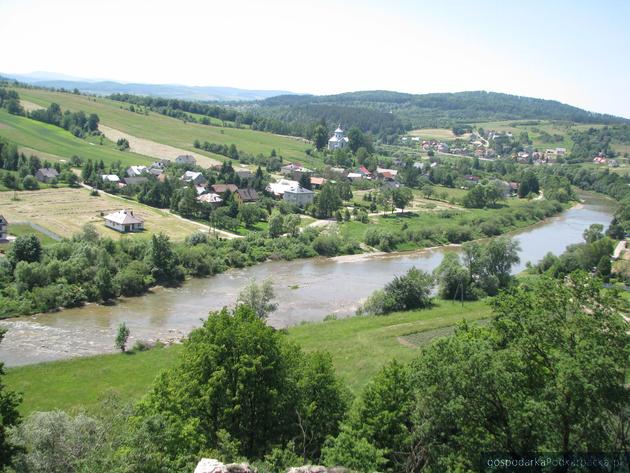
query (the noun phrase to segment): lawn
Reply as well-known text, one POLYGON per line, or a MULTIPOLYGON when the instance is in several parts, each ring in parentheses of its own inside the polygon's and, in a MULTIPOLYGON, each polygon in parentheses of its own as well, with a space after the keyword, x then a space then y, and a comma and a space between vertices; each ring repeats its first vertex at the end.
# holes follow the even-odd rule
POLYGON ((155 233, 164 232, 172 238, 180 240, 193 233, 199 231, 200 226, 163 211, 122 198, 112 196, 102 193, 98 196, 90 196, 89 190, 81 188, 65 188, 34 191, 24 191, 17 194, 18 200, 13 200, 13 192, 0 192, 0 213, 10 221, 35 223, 63 237, 69 237, 81 230, 84 224, 93 223, 101 235, 117 239, 122 238, 145 238, 155 233), (125 235, 105 227, 101 216, 122 209, 129 209, 145 220, 145 232, 125 235))
POLYGON ((17 88, 20 97, 42 106, 47 106, 52 102, 58 103, 63 110, 93 112, 98 114, 102 124, 137 137, 214 157, 216 156, 194 148, 193 144, 196 139, 202 142, 207 141, 220 144, 235 144, 238 149, 255 155, 261 153, 268 156, 273 149, 287 161, 298 160, 308 166, 322 161, 310 159, 304 152, 312 146, 303 139, 283 136, 241 128, 212 126, 190 123, 153 112, 146 115, 128 111, 128 104, 107 99, 43 90, 17 88))
MULTIPOLYGON (((417 355, 416 343, 406 340, 414 335, 420 341, 424 332, 428 333, 427 342, 443 332, 430 332, 452 326, 463 320, 473 321, 489 317, 491 308, 483 301, 465 303, 463 307, 459 304, 445 301, 438 301, 432 309, 391 314, 387 316, 361 316, 302 325, 288 329, 288 338, 297 343, 306 351, 324 350, 331 353, 336 370, 348 387, 357 393, 383 365, 394 358, 407 362, 417 355)), ((153 379, 163 369, 174 365, 181 348, 176 345, 168 348, 160 348, 131 355, 118 354, 95 356, 8 369, 6 377, 7 386, 24 394, 24 401, 21 407, 23 413, 53 409, 76 410, 97 408, 100 399, 108 392, 116 392, 124 400, 135 400, 147 392, 153 379)))
POLYGON ((146 156, 120 151, 110 142, 106 142, 102 146, 76 137, 62 128, 11 114, 0 108, 0 135, 17 144, 26 155, 33 154, 37 155, 44 159, 59 161, 64 160, 69 160, 73 155, 77 155, 84 159, 91 159, 95 161, 102 161, 108 165, 120 160, 126 166, 136 164, 148 165, 155 160, 146 156))
MULTIPOLYGON (((13 236, 17 237, 25 235, 33 235, 37 236, 42 244, 45 245, 55 243, 55 240, 49 236, 31 227, 30 225, 26 224, 16 223, 18 224, 9 224, 9 234, 13 236)), ((0 243, 0 253, 4 253, 10 245, 10 243, 0 243)))

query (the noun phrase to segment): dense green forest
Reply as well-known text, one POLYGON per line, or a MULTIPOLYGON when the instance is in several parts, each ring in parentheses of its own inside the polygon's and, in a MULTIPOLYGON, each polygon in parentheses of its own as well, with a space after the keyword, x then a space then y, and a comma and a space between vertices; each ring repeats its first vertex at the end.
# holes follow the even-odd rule
MULTIPOLYGON (((327 120, 343 122, 344 108, 358 108, 371 112, 370 117, 379 117, 378 112, 392 115, 392 124, 400 124, 407 129, 425 127, 449 127, 464 122, 522 119, 538 119, 561 120, 582 123, 620 124, 629 122, 624 118, 590 112, 555 101, 490 92, 478 91, 454 93, 438 93, 418 95, 384 91, 366 91, 327 96, 290 95, 274 97, 259 102, 257 112, 272 117, 282 117, 286 120, 293 121, 315 120, 322 115, 322 106, 328 106, 327 120)), ((379 133, 387 133, 387 129, 379 125, 379 133)), ((351 122, 347 126, 361 125, 351 122)))

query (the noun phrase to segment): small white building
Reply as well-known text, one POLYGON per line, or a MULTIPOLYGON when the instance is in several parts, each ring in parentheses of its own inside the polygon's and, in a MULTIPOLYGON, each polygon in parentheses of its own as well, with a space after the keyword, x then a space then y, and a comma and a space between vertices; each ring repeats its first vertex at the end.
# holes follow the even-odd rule
POLYGON ((103 182, 119 183, 120 181, 120 179, 118 175, 112 174, 107 174, 101 176, 103 182))
POLYGON ((3 241, 8 239, 8 222, 4 216, 0 215, 0 241, 3 241))
POLYGON ((342 149, 346 148, 349 144, 349 138, 344 135, 344 132, 340 124, 335 131, 333 135, 328 141, 328 149, 331 150, 342 149))
POLYGON ((105 216, 105 224, 107 227, 123 233, 140 231, 144 230, 144 221, 142 218, 135 216, 131 210, 121 210, 105 216))
POLYGON ((220 205, 223 201, 223 200, 219 194, 213 193, 207 193, 201 195, 197 197, 197 201, 204 203, 207 203, 216 206, 220 205))

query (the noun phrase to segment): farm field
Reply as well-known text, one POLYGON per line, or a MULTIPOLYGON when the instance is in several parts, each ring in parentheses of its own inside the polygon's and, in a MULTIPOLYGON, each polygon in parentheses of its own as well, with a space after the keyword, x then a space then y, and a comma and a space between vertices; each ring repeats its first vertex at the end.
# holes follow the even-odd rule
POLYGON ((98 97, 93 97, 43 90, 15 88, 22 99, 46 107, 52 102, 58 103, 63 110, 93 112, 98 114, 102 124, 130 135, 183 149, 216 158, 216 156, 194 148, 193 142, 197 139, 201 142, 207 141, 220 144, 235 144, 238 149, 255 155, 261 153, 268 156, 273 149, 287 161, 298 160, 306 165, 318 164, 304 153, 311 146, 302 139, 282 136, 247 129, 202 125, 183 121, 153 112, 146 114, 128 111, 128 104, 98 97))
POLYGON ((425 140, 435 140, 439 141, 444 140, 453 140, 458 138, 460 139, 467 140, 470 136, 469 132, 460 136, 456 136, 451 129, 435 128, 427 128, 425 129, 416 129, 406 133, 410 136, 419 137, 425 140))
MULTIPOLYGON (((356 394, 383 365, 395 358, 401 361, 409 361, 417 355, 417 347, 435 338, 430 332, 437 330, 433 335, 440 336, 445 327, 451 327, 463 320, 474 321, 490 317, 490 308, 484 301, 466 302, 463 306, 447 301, 437 301, 432 309, 389 314, 385 316, 359 316, 343 319, 302 325, 288 329, 288 337, 307 351, 324 350, 331 353, 336 370, 346 384, 356 394), (411 336, 416 342, 407 341, 411 336)), ((31 412, 58 409, 73 411, 97 409, 100 399, 109 392, 117 393, 122 400, 135 400, 147 392, 154 378, 161 370, 174 365, 182 347, 176 345, 166 348, 160 348, 134 354, 112 354, 7 369, 6 383, 9 388, 23 393, 24 400, 20 408, 24 415, 31 412)))
POLYGON ((96 161, 102 160, 108 165, 120 160, 124 166, 136 164, 150 165, 155 160, 146 156, 128 152, 122 152, 115 148, 114 144, 108 142, 102 146, 76 137, 69 132, 61 128, 34 120, 10 114, 4 110, 0 109, 0 135, 19 145, 26 155, 35 154, 42 158, 57 161, 70 159, 73 155, 77 155, 86 160, 90 159, 96 161))
POLYGON ((146 238, 154 233, 163 232, 175 240, 180 240, 200 229, 198 225, 181 219, 169 213, 125 199, 112 196, 102 193, 98 196, 90 196, 87 189, 64 188, 45 190, 19 192, 17 201, 12 200, 14 192, 0 192, 0 212, 10 221, 19 221, 35 223, 63 237, 69 237, 80 231, 85 224, 93 223, 100 234, 114 239, 127 238, 146 238), (106 227, 101 216, 121 209, 129 209, 145 220, 145 232, 124 235, 106 227))

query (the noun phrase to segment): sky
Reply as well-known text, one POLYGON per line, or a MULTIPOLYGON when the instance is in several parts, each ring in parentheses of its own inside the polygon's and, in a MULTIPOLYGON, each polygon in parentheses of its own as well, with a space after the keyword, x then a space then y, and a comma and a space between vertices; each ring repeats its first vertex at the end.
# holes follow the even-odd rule
POLYGON ((405 0, 308 0, 98 0, 0 0, 0 71, 6 73, 54 72, 76 77, 150 83, 168 83, 293 91, 300 93, 327 94, 361 90, 389 90, 418 93, 484 90, 557 100, 589 110, 630 117, 630 0, 474 0, 409 1, 405 0))

